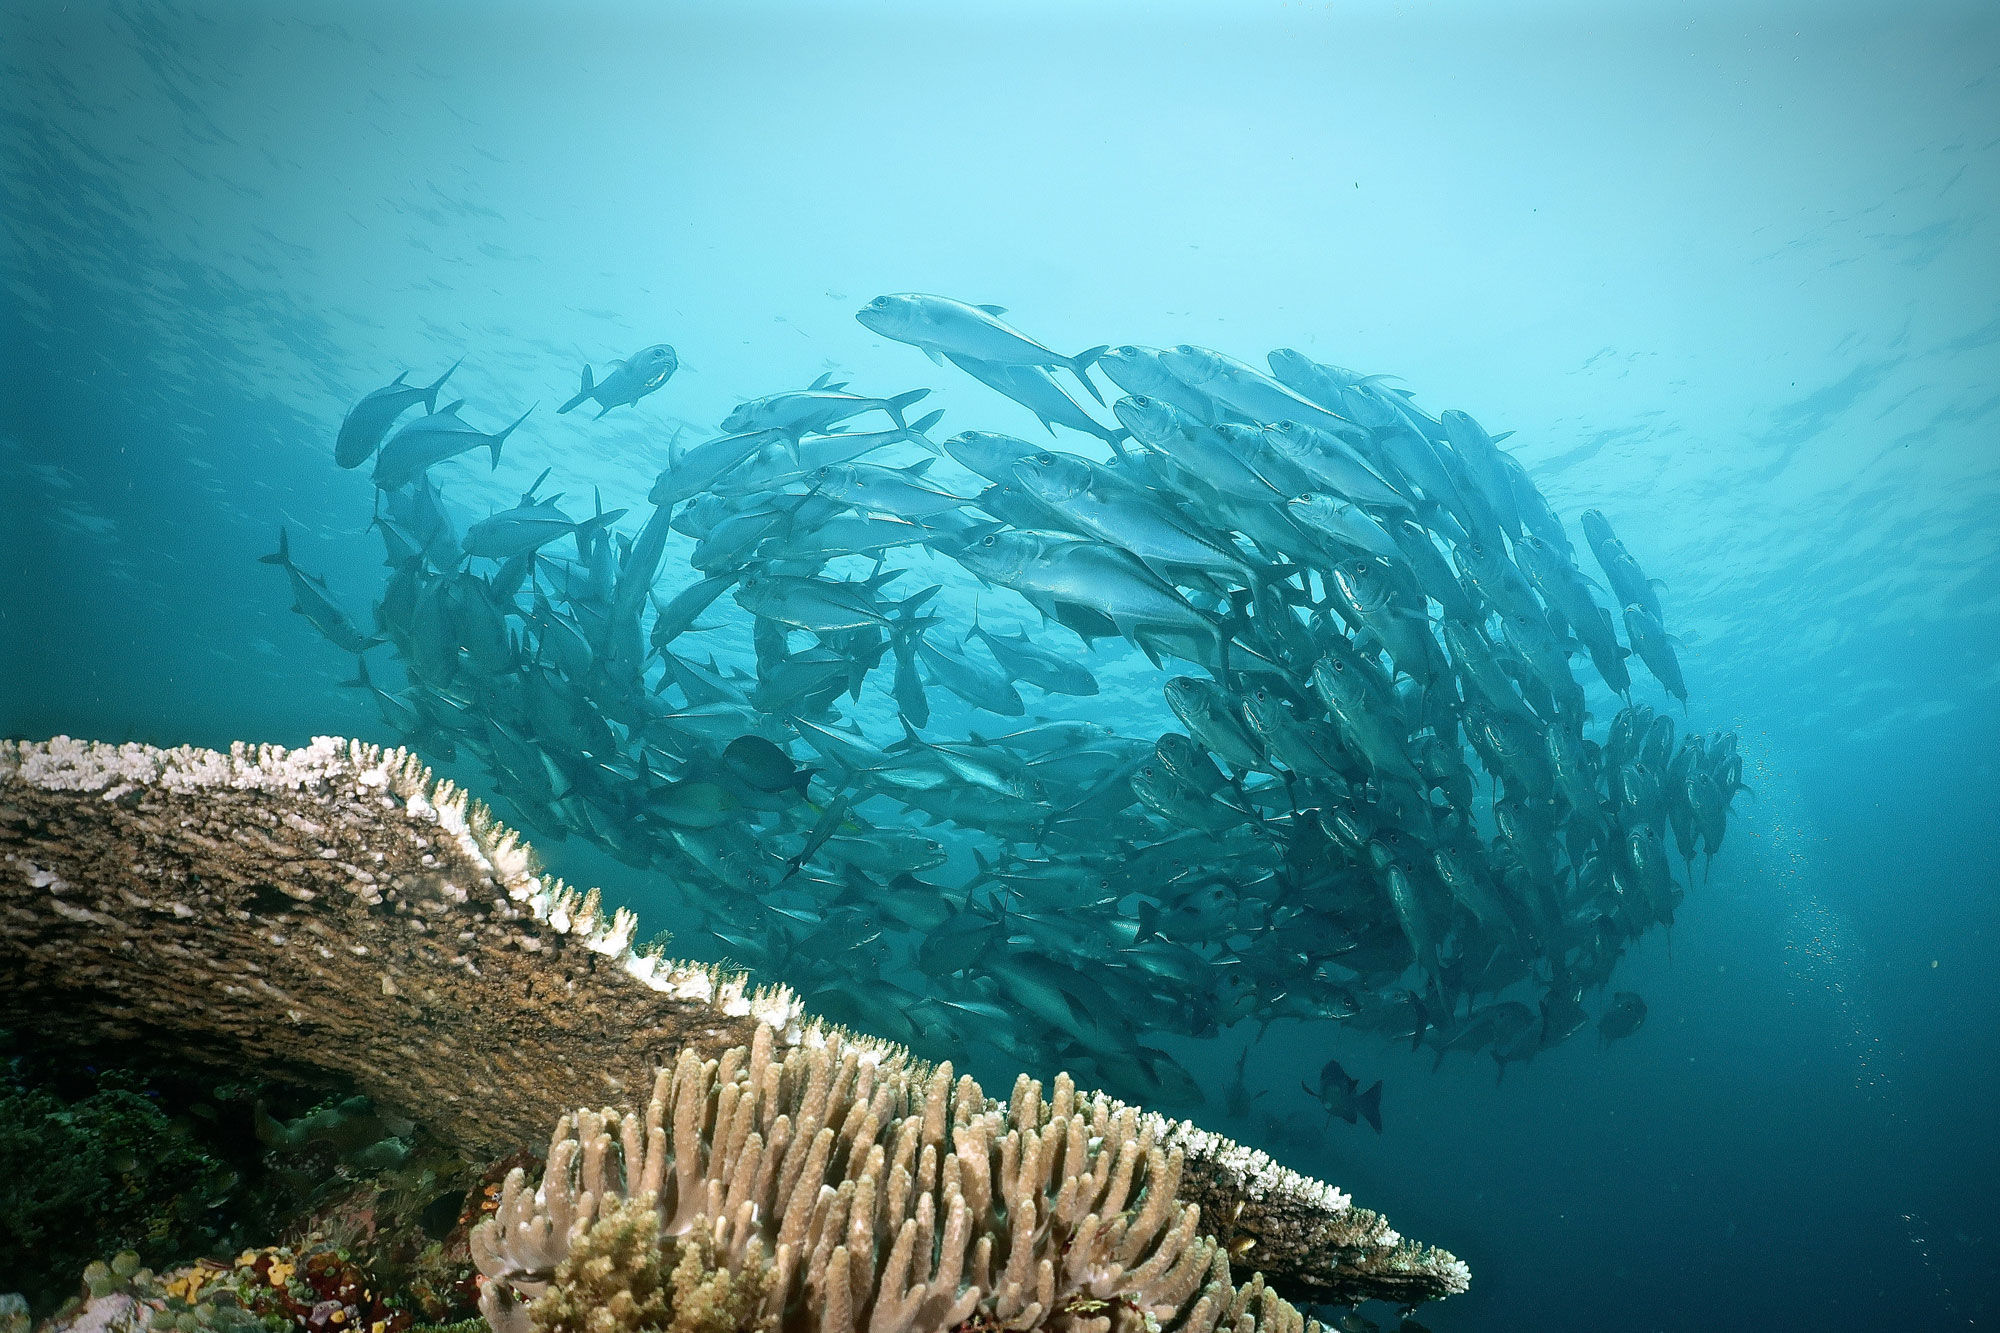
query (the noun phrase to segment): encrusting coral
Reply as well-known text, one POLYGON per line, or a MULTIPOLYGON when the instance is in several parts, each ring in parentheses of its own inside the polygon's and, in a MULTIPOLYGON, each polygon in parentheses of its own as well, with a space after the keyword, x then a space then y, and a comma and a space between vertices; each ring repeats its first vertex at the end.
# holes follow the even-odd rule
MULTIPOLYGON (((869 1199, 895 1238, 880 1272, 855 1249, 835 1281, 811 1267, 822 1247, 831 1266, 843 1234, 811 1199, 788 1213, 801 1235, 771 1240, 772 1292, 795 1293, 801 1281, 862 1304, 870 1330, 899 1328, 912 1311, 951 1313, 974 1287, 1016 1319, 1039 1300, 1046 1318, 1068 1297, 1012 1268, 1017 1247, 1055 1265, 1013 1217, 1004 1182, 1030 1179, 1026 1160, 983 1169, 959 1135, 983 1135, 988 1157, 1043 1144, 1033 1166, 1129 1191, 1138 1211, 1108 1210, 1085 1237, 1081 1196, 1048 1195, 1049 1217, 1073 1217, 1069 1248, 1107 1245, 1124 1269, 1175 1254, 1145 1281, 1189 1281, 1185 1255, 1243 1256, 1286 1293, 1311 1301, 1418 1301, 1463 1291, 1469 1274, 1451 1254, 1411 1244, 1343 1194, 1214 1134, 1063 1089, 1048 1107, 1025 1081, 1005 1108, 894 1047, 814 1021, 784 988, 753 989, 741 975, 632 950, 636 918, 540 874, 520 838, 406 752, 325 737, 302 749, 237 745, 228 753, 56 740, 0 743, 0 966, 15 983, 0 989, 0 1023, 28 1021, 58 1039, 166 1039, 217 1060, 337 1076, 456 1147, 494 1154, 536 1141, 577 1102, 632 1105, 665 1069, 675 1081, 739 1054, 707 1076, 730 1116, 719 1166, 705 1150, 698 1171, 721 1171, 712 1220, 719 1264, 742 1276, 766 1220, 739 1221, 752 1193, 778 1208, 801 1179, 861 1191, 867 1168, 844 1157, 873 1115, 887 1171, 869 1199), (850 1063, 862 1121, 821 1124, 826 1159, 802 1158, 779 1176, 778 1121, 795 1133, 809 1094, 819 1116, 850 1063), (771 1052, 745 1112, 739 1084, 760 1041, 771 1052), (923 1107, 912 1165, 900 1162, 900 1124, 923 1107), (942 1241, 950 1236, 975 1248, 952 1260, 942 1241), (1091 1175, 1092 1154, 1108 1154, 1110 1177, 1091 1175), (1066 1097, 1061 1140, 1046 1137, 1066 1097), (957 1162, 957 1207, 943 1170, 957 1162)), ((557 1137, 582 1146, 551 1164, 544 1200, 564 1196, 566 1173, 607 1155, 597 1136, 619 1136, 622 1162, 663 1162, 631 1116, 589 1114, 557 1137)), ((491 1254, 531 1260, 508 1284, 552 1279, 571 1235, 551 1211, 539 1257, 518 1227, 491 1254)), ((669 1205, 680 1220, 700 1214, 691 1177, 669 1205)), ((1285 1327, 1257 1280, 1260 1327, 1285 1327)), ((1215 1277, 1204 1267, 1188 1291, 1206 1291, 1215 1277)), ((818 1326, 843 1327, 837 1303, 818 1326)), ((1100 1291, 1097 1278, 1063 1292, 1100 1291)))

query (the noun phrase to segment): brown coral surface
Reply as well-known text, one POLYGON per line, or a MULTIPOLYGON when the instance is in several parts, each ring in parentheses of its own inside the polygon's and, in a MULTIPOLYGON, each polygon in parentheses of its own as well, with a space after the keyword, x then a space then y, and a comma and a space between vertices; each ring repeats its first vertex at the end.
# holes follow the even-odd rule
MULTIPOLYGON (((164 1040, 266 1068, 337 1075, 465 1150, 500 1154, 538 1141, 576 1104, 638 1107, 684 1050, 712 1057, 768 1031, 779 1047, 818 1046, 833 1035, 782 988, 754 989, 740 976, 631 951, 636 920, 540 874, 525 843, 408 753, 325 737, 302 749, 237 745, 229 753, 57 740, 0 743, 0 973, 0 1020, 80 1043, 137 1037, 164 1040)), ((1145 1115, 1154 1144, 1183 1156, 1178 1197, 1201 1208, 1202 1230, 1298 1299, 1416 1301, 1464 1290, 1466 1267, 1447 1253, 1413 1245, 1334 1188, 1283 1169, 1262 1154, 1183 1124, 1145 1115)), ((899 1048, 847 1035, 847 1047, 918 1069, 899 1048)))

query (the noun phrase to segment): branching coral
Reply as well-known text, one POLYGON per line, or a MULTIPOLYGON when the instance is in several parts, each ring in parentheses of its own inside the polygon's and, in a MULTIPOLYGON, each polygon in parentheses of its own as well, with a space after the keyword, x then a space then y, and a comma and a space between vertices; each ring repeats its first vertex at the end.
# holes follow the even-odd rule
MULTIPOLYGON (((236 745, 229 753, 57 741, 0 744, 0 965, 15 983, 0 990, 0 1023, 30 1019, 54 1036, 162 1038, 217 1061, 337 1075, 456 1146, 501 1153, 534 1141, 579 1100, 632 1104, 665 1068, 676 1078, 738 1047, 828 1053, 820 1092, 790 1056, 758 1067, 794 1072, 802 1087, 756 1088, 753 1113, 736 1109, 749 1056, 711 1075, 717 1117, 728 1100, 727 1178, 713 1207, 676 1193, 673 1217, 711 1217, 719 1264, 743 1273, 752 1241, 798 1181, 846 1171, 870 1113, 887 1174, 865 1187, 866 1171, 828 1186, 844 1220, 864 1187, 892 1245, 879 1257, 848 1250, 816 1201, 798 1210, 789 1261, 769 1237, 775 1291, 815 1282, 875 1328, 929 1327, 976 1286, 1004 1319, 1052 1318, 1063 1300, 1112 1300, 1114 1282, 1078 1265, 1092 1256, 1128 1275, 1172 1249, 1147 1282, 1189 1282, 1198 1301, 1230 1254, 1248 1257, 1281 1288, 1315 1300, 1416 1300, 1464 1290, 1466 1269, 1447 1253, 1413 1246, 1344 1195, 1226 1140, 1059 1086, 1049 1106, 1025 1080, 1005 1108, 887 1044, 842 1033, 808 1017, 788 990, 753 990, 742 976, 631 950, 636 920, 537 872, 531 851, 482 807, 402 751, 325 738, 302 750, 236 745), (822 1122, 826 1161, 774 1141, 803 1125, 804 1097, 854 1096, 866 1077, 863 1120, 822 1122), (1042 1179, 1049 1227, 1073 1227, 1069 1255, 1048 1256, 1013 1217, 1009 1187, 1042 1179), (1101 1190, 1127 1190, 1136 1212, 1111 1207, 1085 1235, 1094 1203, 1060 1194, 1068 1163, 1101 1190), (812 1269, 822 1241, 828 1266, 843 1249, 844 1284, 812 1269), (985 1141, 987 1167, 957 1141, 961 1131, 985 1141), (959 1213, 943 1177, 945 1159, 957 1161, 959 1213), (1213 1240, 1182 1230, 1192 1202, 1213 1240), (899 1128, 922 1108, 905 1164, 899 1128), (767 1211, 745 1224, 739 1210, 753 1192, 767 1211), (1211 1267, 1194 1273, 1181 1260, 1211 1248, 1211 1267), (976 1247, 951 1260, 943 1237, 976 1247)), ((498 1253, 549 1280, 569 1247, 570 1214, 540 1236, 514 1228, 498 1253)), ((630 1116, 575 1120, 557 1182, 611 1151, 591 1145, 644 1127, 630 1116)), ((620 1160, 638 1162, 651 1147, 642 1137, 620 1160)), ((519 1188, 507 1215, 525 1224, 519 1188)))
POLYGON ((529 1192, 522 1171, 509 1176, 499 1212, 473 1235, 474 1258, 489 1280, 482 1307, 501 1333, 594 1333, 691 1322, 686 1289, 665 1290, 669 1249, 697 1244, 710 1269, 749 1276, 762 1299, 740 1300, 728 1328, 813 1330, 817 1333, 930 1333, 959 1327, 1099 1333, 1130 1329, 1297 1333, 1304 1319, 1258 1280, 1234 1287, 1226 1247, 1203 1231, 1200 1208, 1181 1199, 1186 1157, 1169 1124, 1059 1079, 1046 1102, 1039 1084, 1022 1077, 1005 1107, 986 1099, 975 1082, 833 1037, 825 1045, 779 1054, 769 1030, 709 1061, 689 1050, 659 1076, 645 1114, 581 1110, 559 1124, 540 1191, 529 1192), (591 1309, 622 1312, 597 1328, 573 1314, 585 1288, 591 1309))

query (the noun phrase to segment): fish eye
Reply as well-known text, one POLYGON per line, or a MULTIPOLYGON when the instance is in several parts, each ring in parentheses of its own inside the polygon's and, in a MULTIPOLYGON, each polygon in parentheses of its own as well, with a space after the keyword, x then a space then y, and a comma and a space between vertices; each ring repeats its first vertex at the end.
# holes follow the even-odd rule
POLYGON ((1345 668, 1344 663, 1336 659, 1333 664, 1333 668, 1336 673, 1343 673, 1345 668))
POLYGON ((989 534, 981 539, 982 546, 991 547, 996 544, 996 539, 995 535, 989 534))
POLYGON ((1055 462, 1055 458, 1053 454, 1045 451, 1036 455, 1034 461, 1041 466, 1053 466, 1055 462))
POLYGON ((1154 769, 1150 766, 1146 766, 1142 771, 1144 776, 1151 777, 1154 775, 1154 769))
POLYGON ((1302 493, 1299 498, 1300 500, 1309 502, 1313 500, 1314 496, 1312 492, 1308 491, 1309 492, 1302 493))

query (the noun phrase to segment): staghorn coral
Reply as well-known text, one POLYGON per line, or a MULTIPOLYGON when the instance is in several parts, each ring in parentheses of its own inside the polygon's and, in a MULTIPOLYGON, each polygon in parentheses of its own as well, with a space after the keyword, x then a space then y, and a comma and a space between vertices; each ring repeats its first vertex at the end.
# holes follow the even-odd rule
POLYGON ((1202 1231, 1200 1208, 1178 1197, 1187 1156, 1163 1122, 1059 1078, 1047 1102, 1038 1083, 1021 1077, 1006 1107, 986 1099, 976 1082, 840 1039, 780 1054, 768 1028, 752 1044, 707 1060, 689 1050, 659 1075, 645 1114, 581 1110, 559 1122, 540 1190, 530 1193, 523 1171, 510 1173, 499 1211, 472 1235, 474 1259, 487 1279, 481 1307, 500 1333, 600 1333, 691 1324, 685 1288, 666 1294, 667 1248, 701 1245, 702 1266, 751 1277, 735 1308, 724 1328, 923 1333, 960 1327, 1102 1333, 1116 1329, 1303 1333, 1304 1318, 1257 1279, 1235 1288, 1226 1247, 1202 1231))
MULTIPOLYGON (((838 1048, 913 1089, 936 1076, 899 1049, 813 1021, 787 989, 753 989, 743 976, 631 949, 637 920, 538 872, 530 848, 450 782, 439 782, 408 752, 324 737, 301 749, 237 744, 229 753, 57 740, 0 743, 0 965, 16 983, 0 990, 0 1023, 30 1021, 52 1037, 80 1042, 139 1038, 177 1043, 193 1058, 340 1077, 459 1148, 502 1153, 536 1141, 578 1100, 630 1104, 685 1055, 716 1056, 764 1037, 776 1048, 838 1048)), ((1199 1210, 1222 1253, 1251 1256, 1279 1289, 1310 1301, 1422 1300, 1464 1290, 1467 1270, 1449 1254, 1412 1245, 1334 1188, 1284 1170, 1264 1155, 1173 1121, 1142 1117, 1157 1149, 1180 1155, 1179 1193, 1199 1210)))

